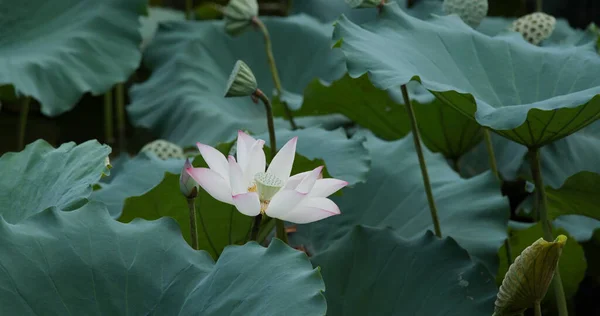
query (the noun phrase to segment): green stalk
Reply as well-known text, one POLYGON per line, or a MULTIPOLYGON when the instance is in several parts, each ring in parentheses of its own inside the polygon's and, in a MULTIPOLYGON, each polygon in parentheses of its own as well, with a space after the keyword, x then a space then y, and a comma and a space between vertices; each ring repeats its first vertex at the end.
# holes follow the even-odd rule
POLYGON ((541 304, 540 301, 536 301, 534 307, 534 316, 542 316, 541 308, 541 304))
POLYGON ((195 198, 188 198, 187 201, 189 213, 190 221, 190 234, 192 246, 193 249, 198 250, 198 241, 197 220, 195 206, 195 198))
POLYGON ((126 148, 126 136, 125 134, 126 128, 125 101, 124 84, 120 83, 116 85, 115 92, 116 96, 117 118, 119 143, 119 149, 120 153, 125 153, 127 149, 126 148))
POLYGON ((113 107, 113 99, 112 90, 110 90, 105 93, 104 98, 104 106, 105 122, 104 120, 105 126, 105 142, 111 146, 114 142, 114 130, 113 107))
POLYGON ((260 229, 260 227, 262 220, 262 214, 259 214, 255 216, 252 227, 250 238, 251 241, 257 241, 258 234, 260 229))
POLYGON ((497 166, 497 164, 494 151, 490 133, 488 129, 486 128, 485 127, 483 132, 489 159, 490 168, 498 180, 502 180, 501 179, 497 166))
MULTIPOLYGON (((547 214, 547 198, 541 170, 541 162, 539 148, 530 148, 529 150, 531 170, 535 186, 535 191, 537 199, 538 212, 543 231, 543 236, 546 241, 553 241, 552 226, 547 214)), ((561 278, 560 276, 559 269, 556 269, 552 283, 555 293, 557 307, 559 316, 567 316, 568 314, 566 299, 561 278)))
POLYGON ((30 105, 31 97, 24 97, 21 101, 20 116, 20 120, 18 138, 18 150, 20 151, 24 149, 25 145, 25 139, 27 126, 28 116, 30 109, 30 105))
POLYGON ((543 0, 537 0, 536 7, 537 12, 543 12, 543 0))
POLYGON ((436 205, 434 200, 431 186, 421 144, 420 136, 418 127, 412 104, 410 99, 406 85, 402 85, 401 88, 403 97, 408 115, 410 119, 413 138, 415 147, 418 157, 423 180, 434 228, 435 233, 437 237, 441 238, 442 236, 436 205))
MULTIPOLYGON (((258 88, 253 95, 258 98, 262 101, 265 106, 267 119, 267 123, 269 132, 270 143, 271 159, 275 158, 276 152, 276 141, 274 123, 273 119, 272 106, 270 101, 266 95, 258 88)), ((276 236, 287 244, 288 243, 287 234, 285 230, 285 226, 283 221, 279 219, 275 219, 276 223, 276 236)), ((260 214, 255 217, 255 223, 260 223, 260 219, 256 219, 260 216, 260 214)))
POLYGON ((188 20, 192 20, 193 18, 193 0, 186 0, 185 5, 186 15, 186 19, 188 20))
MULTIPOLYGON (((281 100, 282 92, 282 87, 272 49, 272 45, 270 37, 268 30, 262 21, 258 17, 254 17, 253 22, 260 30, 263 35, 265 42, 265 48, 269 65, 273 80, 279 99, 281 100)), ((292 112, 288 106, 286 102, 281 101, 284 108, 285 114, 287 117, 293 130, 297 130, 297 126, 293 118, 292 112)))

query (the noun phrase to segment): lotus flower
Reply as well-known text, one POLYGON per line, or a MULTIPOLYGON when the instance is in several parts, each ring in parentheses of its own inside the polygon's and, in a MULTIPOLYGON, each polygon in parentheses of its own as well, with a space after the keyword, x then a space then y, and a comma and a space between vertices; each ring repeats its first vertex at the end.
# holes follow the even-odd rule
POLYGON ((297 137, 293 138, 285 144, 273 159, 265 172, 266 161, 263 149, 264 140, 256 139, 239 130, 237 141, 237 160, 232 155, 227 158, 215 148, 197 142, 200 153, 210 168, 186 168, 188 174, 205 190, 213 197, 218 200, 233 205, 242 213, 249 216, 255 216, 262 213, 274 218, 300 224, 314 222, 340 213, 338 206, 327 197, 347 185, 346 181, 335 179, 322 179, 322 172, 323 166, 318 167, 311 171, 300 173, 290 177, 296 149, 297 137))

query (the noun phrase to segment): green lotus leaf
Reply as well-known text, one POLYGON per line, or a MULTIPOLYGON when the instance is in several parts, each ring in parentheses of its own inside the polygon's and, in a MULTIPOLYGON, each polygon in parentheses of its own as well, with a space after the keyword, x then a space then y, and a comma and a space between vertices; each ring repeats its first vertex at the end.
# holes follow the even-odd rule
POLYGON ((55 149, 49 144, 43 140, 38 140, 28 145, 22 152, 4 154, 0 159, 0 173, 2 177, 0 184, 0 203, 2 207, 0 215, 8 223, 14 224, 50 207, 55 207, 61 210, 71 210, 79 207, 86 202, 92 191, 92 185, 99 181, 103 173, 108 173, 105 163, 106 159, 111 151, 110 147, 101 144, 96 141, 88 141, 79 145, 72 142, 66 143, 55 149))
POLYGON ((549 219, 553 219, 562 215, 574 214, 575 215, 583 215, 600 221, 600 196, 599 192, 600 184, 600 175, 592 172, 583 171, 568 178, 560 188, 547 187, 546 189, 548 204, 548 215, 549 219))
POLYGON ((111 176, 107 178, 103 182, 99 183, 100 188, 92 193, 90 199, 100 201, 106 205, 112 217, 117 218, 121 215, 125 201, 128 197, 140 196, 148 192, 162 181, 166 172, 175 173, 179 173, 182 169, 185 160, 181 159, 170 159, 166 161, 159 159, 155 156, 142 153, 132 159, 124 155, 113 161, 114 167, 111 171, 111 176))
POLYGON ((383 90, 394 89, 412 80, 418 80, 439 99, 484 126, 490 127, 498 134, 529 147, 540 147, 569 135, 591 123, 600 116, 600 80, 596 70, 600 65, 597 54, 576 48, 539 48, 513 36, 491 37, 482 34, 468 27, 455 15, 436 17, 428 21, 419 20, 406 14, 395 3, 384 7, 378 21, 359 26, 342 17, 336 25, 333 38, 346 56, 349 74, 353 77, 358 77, 368 72, 374 85, 383 90))
POLYGON ((493 310, 493 304, 497 289, 493 281, 493 276, 479 263, 472 260, 467 252, 458 245, 455 240, 449 237, 438 239, 429 231, 409 239, 404 239, 391 229, 366 227, 358 225, 326 251, 312 258, 313 263, 320 266, 327 288, 328 315, 481 315, 489 316, 493 310))
MULTIPOLYGON (((296 117, 341 114, 369 130, 382 139, 393 140, 406 136, 411 131, 409 119, 399 91, 382 91, 373 86, 366 75, 354 79, 346 75, 329 86, 319 80, 315 80, 306 88, 301 108, 292 114, 296 117)), ((479 125, 444 104, 418 85, 411 85, 411 96, 416 99, 413 104, 423 142, 432 152, 441 152, 448 158, 457 159, 480 142, 482 134, 479 125)), ((274 114, 281 116, 285 115, 282 110, 274 114)))
POLYGON ((93 202, 73 212, 61 212, 55 209, 48 209, 15 225, 0 220, 0 257, 2 293, 0 297, 0 315, 166 315, 175 313, 179 315, 262 315, 266 313, 292 315, 321 315, 325 313, 326 303, 322 293, 325 288, 318 269, 313 269, 306 255, 290 248, 278 240, 274 240, 267 249, 254 243, 226 248, 217 263, 204 251, 194 251, 183 240, 176 224, 170 218, 149 222, 140 219, 126 225, 113 220, 101 204, 93 202))
MULTIPOLYGON (((564 230, 556 228, 553 231, 554 236, 563 235, 568 237, 560 260, 558 266, 563 284, 565 295, 570 298, 575 295, 579 287, 580 282, 583 280, 587 266, 585 255, 582 246, 564 230)), ((516 257, 526 248, 540 238, 543 234, 540 223, 522 228, 513 228, 509 229, 511 250, 511 262, 515 262, 516 257)), ((508 270, 508 263, 504 244, 497 253, 500 259, 500 263, 498 271, 496 275, 496 281, 499 286, 501 284, 508 270)), ((548 291, 544 301, 551 301, 554 296, 553 291, 548 291)))
POLYGON ((142 37, 142 48, 147 47, 153 38, 156 33, 159 24, 170 21, 181 21, 185 20, 185 12, 168 8, 156 7, 148 7, 148 15, 140 17, 140 24, 141 22, 140 30, 142 37))
POLYGON ((133 0, 129 1, 111 0, 100 1, 90 0, 59 0, 55 1, 35 0, 8 0, 1 2, 0 36, 2 44, 0 50, 0 86, 7 85, 15 89, 18 95, 31 96, 40 102, 42 113, 49 116, 56 116, 73 108, 82 95, 88 92, 97 95, 104 93, 117 83, 126 81, 139 65, 141 58, 139 47, 141 42, 138 20, 146 5, 145 0, 133 0))
MULTIPOLYGON (((327 220, 299 226, 297 233, 293 234, 295 243, 304 245, 311 254, 319 254, 335 241, 341 238, 356 225, 363 225, 377 227, 391 227, 403 238, 412 238, 432 229, 432 222, 413 140, 411 135, 397 141, 389 142, 381 140, 367 133, 367 140, 366 144, 372 156, 371 168, 366 183, 356 185, 352 188, 344 189, 343 196, 331 198, 339 205, 342 215, 329 218, 327 220)), ((497 250, 506 238, 506 226, 508 218, 508 200, 501 195, 499 183, 492 174, 488 172, 470 179, 463 179, 449 167, 443 156, 424 150, 434 196, 437 205, 442 235, 452 237, 473 256, 483 261, 490 271, 497 271, 497 250)))
POLYGON ((513 315, 522 314, 527 308, 531 308, 545 297, 552 280, 564 247, 568 238, 563 235, 559 235, 554 242, 550 242, 546 241, 541 237, 522 251, 509 268, 500 287, 495 305, 495 310, 494 315, 513 315))
MULTIPOLYGON (((274 88, 265 51, 264 40, 261 33, 257 31, 247 32, 235 38, 226 34, 223 21, 206 21, 202 22, 170 22, 161 24, 152 42, 145 52, 144 63, 153 73, 146 82, 132 87, 130 94, 132 101, 127 109, 133 124, 149 128, 159 137, 183 146, 189 146, 199 142, 214 145, 222 141, 234 138, 240 127, 258 135, 267 131, 264 105, 252 103, 251 98, 224 98, 223 94, 230 74, 236 61, 242 60, 249 65, 256 77, 260 89, 270 96, 274 88)), ((298 94, 316 77, 331 81, 342 76, 345 70, 340 52, 331 50, 330 45, 331 25, 321 23, 306 15, 298 15, 287 18, 262 17, 271 35, 273 50, 282 84, 288 92, 298 94)), ((324 121, 309 118, 297 121, 300 126, 309 126, 324 121)), ((290 128, 290 123, 282 119, 275 119, 275 125, 279 128, 290 128)))
MULTIPOLYGON (((346 2, 346 0, 303 0, 299 1, 294 1, 292 5, 292 13, 304 13, 315 17, 324 22, 331 22, 337 19, 340 15, 344 14, 351 20, 356 23, 361 24, 366 22, 375 20, 377 17, 377 8, 365 9, 366 8, 357 9, 352 9, 346 2)), ((421 0, 416 2, 412 8, 406 10, 407 13, 421 19, 428 19, 434 14, 442 14, 442 6, 441 2, 433 0, 421 0)), ((391 0, 387 2, 395 2, 403 8, 406 8, 407 0, 391 0)))

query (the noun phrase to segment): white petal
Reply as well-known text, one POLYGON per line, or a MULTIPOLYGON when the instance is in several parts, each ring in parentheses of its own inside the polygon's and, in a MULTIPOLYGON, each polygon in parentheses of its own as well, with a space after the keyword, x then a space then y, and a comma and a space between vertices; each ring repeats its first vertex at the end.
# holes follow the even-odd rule
POLYGON ((321 174, 322 170, 324 166, 319 166, 313 170, 305 177, 304 178, 297 187, 296 191, 306 194, 310 192, 315 184, 315 183, 321 174))
POLYGON ((214 148, 205 144, 197 143, 197 146, 202 156, 209 167, 211 169, 220 175, 225 179, 229 179, 229 173, 228 169, 229 169, 227 160, 221 152, 214 148))
POLYGON ((242 167, 247 183, 249 184, 253 181, 254 177, 257 173, 265 171, 266 161, 265 155, 263 150, 264 144, 264 140, 257 140, 252 146, 249 152, 249 157, 248 164, 244 167, 242 167))
POLYGON ((229 162, 229 170, 231 190, 231 195, 235 195, 242 194, 248 192, 248 184, 245 179, 241 168, 233 156, 229 156, 228 160, 229 162))
POLYGON ((266 172, 274 175, 284 182, 287 182, 291 172, 295 156, 297 137, 294 137, 285 144, 272 160, 266 172))
POLYGON ((311 171, 307 171, 305 172, 299 173, 295 175, 290 177, 286 183, 284 187, 284 189, 296 189, 296 188, 305 177, 311 173, 311 171))
POLYGON ((208 193, 214 198, 224 203, 233 204, 231 196, 231 190, 228 182, 220 175, 211 169, 205 168, 188 168, 186 170, 191 177, 208 193))
POLYGON ((329 178, 317 180, 311 191, 309 192, 309 196, 314 197, 326 197, 336 192, 344 187, 348 185, 348 182, 338 179, 329 178))
POLYGON ((269 216, 275 218, 280 218, 286 214, 290 212, 301 202, 302 202, 307 195, 297 191, 293 190, 281 190, 273 196, 265 212, 269 216))
POLYGON ((308 197, 301 202, 293 211, 283 215, 280 219, 297 224, 305 224, 321 220, 328 217, 341 214, 337 205, 329 199, 320 197, 308 197))
POLYGON ((237 160, 241 167, 244 169, 249 159, 249 152, 251 148, 256 141, 254 138, 240 130, 239 129, 237 139, 237 150, 236 157, 237 155, 237 160))
POLYGON ((257 216, 260 212, 260 203, 258 195, 256 192, 250 192, 246 193, 237 195, 233 195, 232 200, 233 198, 233 203, 240 213, 249 216, 257 216))

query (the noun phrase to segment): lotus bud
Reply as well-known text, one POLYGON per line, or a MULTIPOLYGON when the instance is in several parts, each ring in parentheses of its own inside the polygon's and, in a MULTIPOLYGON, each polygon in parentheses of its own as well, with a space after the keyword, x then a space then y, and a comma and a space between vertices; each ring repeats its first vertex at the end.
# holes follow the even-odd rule
POLYGON ((247 64, 240 60, 238 60, 234 66, 232 73, 230 75, 225 92, 225 97, 233 97, 252 96, 257 90, 257 82, 255 77, 252 71, 247 64))
POLYGON ((181 192, 186 198, 191 199, 195 198, 198 194, 199 186, 195 180, 188 174, 187 169, 194 168, 190 162, 188 157, 185 162, 180 175, 179 183, 181 192))
POLYGON ((233 35, 237 35, 247 30, 252 23, 254 17, 258 16, 259 10, 257 0, 231 0, 227 6, 223 10, 223 14, 225 18, 225 29, 228 34, 233 35))
POLYGON ((446 14, 457 14, 465 23, 473 28, 477 27, 481 22, 487 15, 488 11, 488 0, 444 0, 443 9, 446 14))
POLYGON ((385 1, 387 0, 346 0, 346 2, 350 7, 355 8, 373 8, 380 7, 387 2, 385 1))

